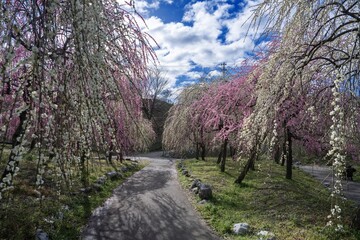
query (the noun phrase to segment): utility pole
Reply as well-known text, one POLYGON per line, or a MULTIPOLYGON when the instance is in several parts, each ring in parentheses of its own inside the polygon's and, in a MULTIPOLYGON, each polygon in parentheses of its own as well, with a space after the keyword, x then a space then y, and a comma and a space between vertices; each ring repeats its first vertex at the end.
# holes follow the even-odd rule
POLYGON ((223 80, 225 80, 226 66, 227 64, 224 62, 220 64, 222 72, 222 76, 223 80))

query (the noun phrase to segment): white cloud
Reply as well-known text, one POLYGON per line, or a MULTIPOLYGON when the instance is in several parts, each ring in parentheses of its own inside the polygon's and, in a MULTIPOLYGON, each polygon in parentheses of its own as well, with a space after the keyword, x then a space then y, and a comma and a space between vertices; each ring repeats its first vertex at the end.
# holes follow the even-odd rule
MULTIPOLYGON (((149 12, 154 9, 158 9, 162 1, 168 4, 172 4, 173 2, 173 0, 135 0, 134 3, 136 11, 140 14, 144 16, 148 16, 149 12)), ((120 4, 124 4, 124 6, 127 5, 128 0, 117 0, 120 4)))
POLYGON ((135 3, 135 7, 136 11, 137 11, 141 14, 148 14, 148 11, 151 9, 157 9, 159 8, 160 2, 155 0, 156 1, 149 2, 145 0, 136 0, 135 3))
POLYGON ((191 79, 198 79, 202 77, 204 73, 203 72, 195 71, 190 71, 192 72, 188 72, 184 75, 190 78, 191 79))
POLYGON ((210 71, 208 75, 209 75, 210 79, 212 77, 218 77, 222 75, 222 73, 221 72, 217 70, 212 70, 214 71, 210 71))
POLYGON ((250 38, 254 38, 256 34, 258 34, 262 32, 263 28, 263 26, 259 26, 259 28, 254 27, 250 27, 251 25, 251 18, 253 13, 253 9, 255 5, 259 3, 259 0, 254 0, 256 1, 249 1, 243 2, 240 4, 243 8, 243 10, 237 14, 235 18, 224 21, 224 23, 228 29, 228 33, 226 35, 226 41, 229 43, 240 40, 240 39, 244 39, 246 35, 250 37, 250 38))
MULTIPOLYGON (((177 77, 181 75, 196 79, 202 76, 199 72, 194 71, 194 64, 201 67, 215 68, 220 62, 226 62, 229 66, 234 65, 238 65, 244 60, 246 51, 250 51, 254 49, 254 41, 250 38, 245 38, 248 29, 249 23, 243 23, 251 16, 251 7, 259 0, 247 2, 242 11, 234 16, 229 15, 229 10, 234 6, 222 1, 201 1, 190 4, 186 7, 182 22, 175 22, 165 23, 159 18, 155 16, 145 17, 147 28, 144 28, 156 41, 159 47, 154 44, 160 65, 159 68, 165 72, 170 81, 169 87, 175 91, 175 85, 177 77), (224 28, 228 30, 226 33, 222 32, 224 28)), ((160 0, 150 2, 154 5, 141 3, 148 1, 135 1, 143 4, 142 8, 146 10, 156 6, 155 2, 160 2, 160 0)), ((218 76, 219 72, 215 70, 208 73, 212 76, 218 76)), ((253 36, 254 30, 250 29, 249 36, 253 36)), ((171 0, 161 0, 169 3, 174 2, 171 0)))

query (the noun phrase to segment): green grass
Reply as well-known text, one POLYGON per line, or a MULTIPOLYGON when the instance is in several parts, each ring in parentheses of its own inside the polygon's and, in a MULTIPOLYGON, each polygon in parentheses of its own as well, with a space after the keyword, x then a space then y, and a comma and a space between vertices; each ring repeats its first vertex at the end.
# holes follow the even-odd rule
POLYGON ((353 181, 356 182, 360 182, 360 168, 357 166, 356 165, 357 172, 354 173, 353 177, 353 181))
MULTIPOLYGON (((21 162, 21 170, 16 178, 14 183, 15 188, 5 194, 5 198, 0 203, 0 239, 34 239, 37 228, 43 229, 49 235, 50 239, 79 239, 80 234, 82 229, 87 222, 93 210, 102 204, 105 200, 111 196, 113 190, 135 172, 144 167, 147 163, 143 162, 124 174, 124 178, 118 179, 112 181, 108 179, 102 187, 101 191, 93 191, 87 194, 78 192, 82 186, 77 177, 74 177, 72 188, 68 189, 64 185, 59 196, 56 192, 55 181, 51 179, 50 175, 45 178, 45 185, 41 192, 45 197, 41 202, 37 197, 37 190, 35 186, 35 178, 34 161, 30 159, 21 162)), ((115 169, 108 165, 105 160, 96 160, 92 161, 89 171, 90 185, 99 177, 110 171, 115 169)), ((128 163, 120 163, 115 161, 118 168, 128 165, 128 163)))
POLYGON ((277 239, 360 239, 360 233, 348 228, 354 211, 354 204, 349 202, 343 206, 344 213, 345 232, 340 234, 336 233, 325 227, 331 206, 330 192, 310 176, 297 169, 293 170, 293 180, 285 180, 285 168, 265 160, 259 161, 256 167, 256 171, 250 171, 241 185, 233 184, 239 172, 239 163, 228 160, 225 173, 221 173, 214 158, 206 161, 188 160, 183 163, 193 177, 188 178, 179 173, 180 182, 185 189, 189 189, 193 178, 200 178, 202 182, 212 185, 214 198, 208 203, 203 205, 197 204, 199 200, 197 196, 191 195, 195 207, 214 230, 227 239, 259 239, 256 235, 260 230, 267 230, 273 232, 277 239), (231 233, 233 224, 247 221, 251 228, 251 232, 245 236, 237 236, 231 233))

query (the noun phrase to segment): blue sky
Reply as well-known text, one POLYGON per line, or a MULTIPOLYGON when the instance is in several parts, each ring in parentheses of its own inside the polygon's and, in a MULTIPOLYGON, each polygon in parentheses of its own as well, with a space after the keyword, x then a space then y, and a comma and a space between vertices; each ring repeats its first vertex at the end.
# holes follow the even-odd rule
POLYGON ((137 11, 142 15, 145 20, 146 25, 143 26, 144 31, 150 34, 156 41, 159 46, 154 45, 159 62, 159 68, 169 80, 169 87, 175 92, 180 91, 183 86, 195 82, 206 73, 210 76, 219 76, 221 73, 220 64, 224 62, 231 67, 238 66, 254 49, 258 45, 264 44, 264 41, 259 40, 259 31, 257 35, 254 29, 249 28, 249 18, 252 12, 252 7, 261 1, 259 0, 160 0, 135 0, 135 6, 137 11))

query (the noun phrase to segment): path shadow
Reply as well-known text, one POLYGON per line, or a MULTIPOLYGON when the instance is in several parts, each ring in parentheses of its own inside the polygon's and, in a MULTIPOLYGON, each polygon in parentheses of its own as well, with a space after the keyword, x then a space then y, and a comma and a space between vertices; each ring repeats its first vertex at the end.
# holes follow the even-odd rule
POLYGON ((120 240, 182 240, 186 239, 207 240, 218 239, 201 223, 193 209, 183 204, 184 197, 182 192, 174 189, 176 179, 170 170, 153 169, 152 168, 141 171, 131 178, 121 186, 114 191, 114 196, 107 200, 103 207, 96 210, 83 234, 82 239, 91 240, 113 239, 120 240))

